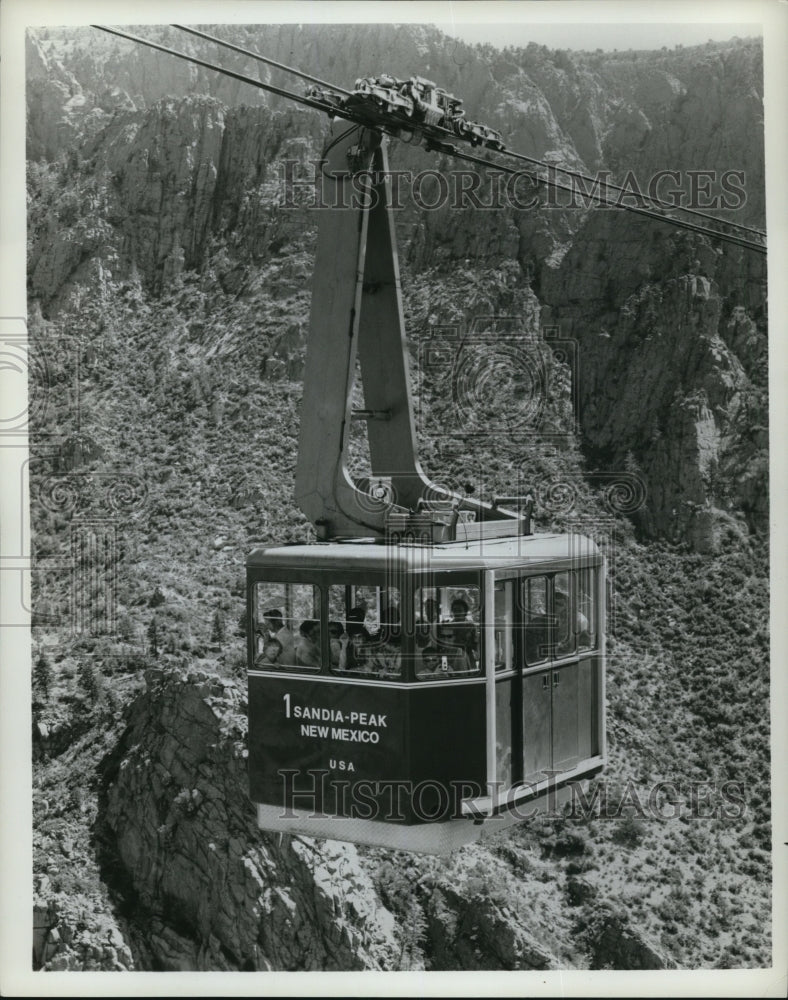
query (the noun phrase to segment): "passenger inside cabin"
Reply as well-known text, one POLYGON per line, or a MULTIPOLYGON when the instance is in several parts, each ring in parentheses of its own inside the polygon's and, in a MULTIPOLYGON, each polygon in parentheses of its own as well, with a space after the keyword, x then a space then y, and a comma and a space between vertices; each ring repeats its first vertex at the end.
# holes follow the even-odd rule
POLYGON ((393 638, 398 642, 401 635, 401 629, 400 612, 398 607, 394 606, 382 610, 382 621, 381 636, 385 642, 393 638))
POLYGON ((340 637, 339 642, 340 649, 338 667, 342 671, 376 674, 380 676, 397 676, 401 670, 401 658, 399 626, 387 626, 381 633, 380 638, 370 636, 364 626, 357 622, 348 621, 347 632, 340 637))
POLYGON ((267 637, 275 638, 280 642, 282 649, 280 662, 290 664, 294 663, 295 638, 292 632, 284 623, 282 612, 277 607, 266 611, 263 615, 263 624, 264 628, 263 643, 267 637))
POLYGON ((345 631, 341 622, 337 621, 331 621, 328 626, 329 636, 330 661, 332 667, 339 667, 341 656, 341 641, 345 631))
POLYGON ((470 608, 468 603, 465 599, 460 597, 452 601, 451 606, 451 610, 452 622, 459 623, 468 621, 468 619, 470 608))
POLYGON ((269 637, 265 639, 262 653, 255 660, 255 667, 280 666, 284 665, 280 661, 283 650, 282 644, 276 637, 269 637))
MULTIPOLYGON (((560 654, 574 651, 574 636, 570 626, 570 607, 568 595, 556 588, 554 595, 554 603, 556 622, 556 653, 560 654)), ((575 615, 574 630, 581 646, 589 644, 589 625, 587 617, 578 610, 575 615)))
POLYGON ((477 666, 473 659, 469 659, 465 649, 459 642, 455 640, 453 632, 446 624, 438 627, 437 649, 441 659, 441 669, 444 673, 457 674, 466 673, 477 666))
POLYGON ((350 671, 364 671, 369 669, 367 648, 370 638, 365 628, 357 621, 351 621, 348 615, 347 631, 340 638, 340 646, 339 669, 350 671))
POLYGON ((439 647, 447 647, 447 654, 450 659, 450 670, 457 672, 475 671, 478 663, 478 626, 469 619, 469 605, 464 598, 457 598, 451 602, 451 621, 438 627, 439 647))
POLYGON ((437 646, 429 645, 422 650, 417 667, 417 677, 423 678, 448 672, 449 668, 448 658, 437 646))
POLYGON ((438 601, 433 598, 429 598, 424 601, 423 610, 424 613, 422 621, 419 622, 416 629, 416 643, 420 646, 434 645, 437 641, 437 626, 440 610, 438 601))
POLYGON ((366 601, 362 600, 359 604, 350 610, 347 615, 347 626, 349 630, 351 625, 358 626, 363 629, 363 633, 369 637, 369 633, 365 623, 367 616, 368 606, 366 601))
POLYGON ((263 624, 269 635, 276 635, 283 627, 283 618, 281 610, 274 608, 266 611, 263 615, 263 624))
POLYGON ((401 632, 398 608, 390 608, 387 613, 388 621, 381 630, 380 640, 368 649, 370 668, 381 676, 392 676, 399 675, 401 668, 401 632))
POLYGON ((315 620, 304 620, 299 629, 299 636, 295 644, 295 666, 319 668, 321 664, 320 647, 320 623, 315 620))
POLYGON ((370 658, 371 669, 380 676, 387 676, 391 677, 399 675, 401 670, 401 652, 398 644, 393 642, 389 642, 378 645, 370 658))

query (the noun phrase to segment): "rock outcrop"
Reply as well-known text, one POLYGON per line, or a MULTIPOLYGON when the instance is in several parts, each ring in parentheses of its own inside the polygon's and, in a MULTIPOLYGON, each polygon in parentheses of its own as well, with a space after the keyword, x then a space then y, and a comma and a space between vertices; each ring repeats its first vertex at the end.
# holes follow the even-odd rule
POLYGON ((669 960, 660 949, 632 927, 624 911, 607 903, 591 904, 588 922, 579 921, 580 934, 589 950, 591 969, 659 970, 675 967, 675 963, 669 960))
POLYGON ((590 220, 582 237, 557 268, 543 268, 540 294, 550 306, 542 315, 559 326, 561 335, 578 343, 578 386, 583 451, 596 467, 638 474, 644 483, 646 502, 636 515, 648 535, 692 539, 700 552, 716 545, 701 523, 726 524, 732 512, 745 511, 752 529, 762 527, 768 489, 763 476, 766 448, 765 435, 757 440, 757 428, 764 428, 768 420, 765 396, 765 259, 751 260, 744 250, 719 247, 600 212, 590 220), (760 296, 753 296, 753 285, 760 285, 760 296))
POLYGON ((445 883, 435 888, 427 905, 427 930, 433 949, 432 959, 434 968, 444 970, 471 969, 502 970, 544 970, 558 967, 556 956, 535 940, 527 927, 509 909, 488 898, 478 901, 470 907, 461 887, 453 887, 445 883))
POLYGON ((50 895, 49 879, 44 875, 36 879, 36 902, 33 912, 33 968, 49 971, 132 971, 135 967, 131 951, 116 921, 108 911, 91 909, 82 902, 60 896, 56 901, 42 901, 50 895))
POLYGON ((126 733, 105 768, 105 789, 98 830, 106 846, 104 865, 107 881, 119 893, 143 967, 167 970, 316 970, 382 969, 393 965, 397 947, 393 916, 384 908, 352 845, 260 833, 248 795, 243 696, 236 683, 194 670, 188 673, 150 670, 146 676, 148 691, 133 704, 126 733))
POLYGON ((148 112, 121 112, 81 149, 86 178, 80 195, 75 192, 31 229, 30 289, 49 313, 61 306, 66 285, 78 282, 101 287, 120 279, 140 284, 155 295, 172 286, 182 271, 203 268, 209 245, 228 242, 245 261, 259 262, 303 233, 308 216, 301 211, 281 210, 283 180, 281 161, 290 160, 300 169, 317 147, 321 124, 314 116, 292 111, 273 113, 265 108, 228 109, 212 98, 197 97, 181 100, 164 99, 148 112))

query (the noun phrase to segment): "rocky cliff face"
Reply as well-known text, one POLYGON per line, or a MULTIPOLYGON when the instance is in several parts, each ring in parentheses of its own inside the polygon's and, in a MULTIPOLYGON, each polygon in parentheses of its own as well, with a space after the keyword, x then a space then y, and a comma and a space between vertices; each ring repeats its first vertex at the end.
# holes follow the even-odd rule
POLYGON ((209 247, 220 241, 242 248, 245 260, 261 261, 273 247, 291 241, 303 226, 303 214, 277 211, 276 201, 281 189, 280 159, 287 158, 300 166, 316 147, 319 124, 313 117, 294 112, 273 115, 266 108, 231 110, 208 97, 181 101, 164 100, 149 113, 128 112, 119 115, 83 147, 80 171, 83 178, 64 205, 59 192, 50 191, 54 204, 31 234, 30 289, 48 311, 61 302, 64 286, 80 282, 105 284, 113 279, 139 281, 157 295, 185 269, 204 268, 209 247))
POLYGON ((127 728, 104 772, 106 803, 102 810, 100 835, 109 848, 104 862, 109 880, 118 886, 131 919, 139 960, 144 955, 144 967, 164 970, 379 969, 393 965, 397 944, 393 918, 381 902, 352 845, 335 843, 318 845, 303 839, 260 834, 247 793, 244 699, 235 682, 195 671, 181 676, 148 671, 146 692, 133 706, 127 728))
POLYGON ((700 246, 680 235, 650 232, 644 225, 599 214, 587 224, 582 245, 574 246, 556 269, 544 268, 541 292, 551 308, 546 312, 579 347, 580 410, 585 453, 598 468, 638 471, 647 485, 647 502, 639 517, 648 534, 690 539, 702 552, 714 549, 716 533, 730 522, 731 514, 744 513, 751 529, 764 529, 768 489, 763 477, 768 409, 766 400, 765 261, 743 251, 700 246))
MULTIPOLYGON (((514 259, 543 306, 542 320, 579 345, 580 445, 593 468, 641 476, 648 501, 637 522, 649 537, 687 538, 702 549, 717 545, 731 518, 756 531, 766 526, 766 325, 765 260, 759 256, 618 212, 573 209, 548 204, 534 210, 481 211, 467 206, 419 212, 408 200, 398 219, 402 258, 415 276, 430 268, 439 282, 465 260, 497 268, 514 259)), ((305 250, 304 235, 314 230, 314 211, 288 207, 283 161, 291 160, 291 176, 309 177, 324 126, 316 115, 295 110, 231 108, 213 98, 161 99, 147 111, 133 109, 185 85, 188 68, 152 53, 167 69, 161 77, 147 71, 132 77, 124 47, 102 38, 94 55, 57 35, 29 40, 31 157, 49 157, 78 131, 84 141, 71 163, 74 186, 67 201, 32 227, 30 289, 48 312, 62 303, 67 285, 132 278, 157 296, 185 270, 216 268, 221 282, 239 287, 251 279, 244 268, 305 250), (114 75, 127 96, 97 97, 109 71, 109 56, 121 59, 114 75)), ((748 199, 731 219, 758 224, 763 214, 760 49, 746 42, 670 52, 569 57, 534 45, 521 52, 486 53, 457 44, 450 59, 433 31, 381 25, 351 28, 351 49, 374 62, 378 52, 392 72, 404 73, 414 49, 446 86, 461 91, 473 113, 503 127, 511 147, 582 170, 608 169, 621 179, 629 171, 644 190, 657 170, 738 170, 748 199)), ((316 28, 266 28, 255 42, 276 58, 286 49, 316 71, 341 80, 354 75, 346 41, 331 61, 317 48, 316 28)), ((416 172, 426 166, 424 155, 394 143, 392 167, 416 172)), ((210 89, 232 103, 243 95, 214 82, 210 89)), ((188 36, 168 37, 189 52, 204 44, 188 36)), ((241 43, 253 46, 253 29, 237 29, 241 43)), ((692 181, 682 172, 685 197, 692 181)))

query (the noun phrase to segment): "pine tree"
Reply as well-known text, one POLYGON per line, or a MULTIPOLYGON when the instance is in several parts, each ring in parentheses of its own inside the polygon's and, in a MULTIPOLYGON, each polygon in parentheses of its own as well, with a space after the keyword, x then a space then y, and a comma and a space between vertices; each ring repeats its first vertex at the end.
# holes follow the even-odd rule
POLYGON ((226 638, 226 632, 225 619, 221 612, 217 609, 214 616, 211 637, 211 643, 221 644, 225 642, 226 638))
POLYGON ((51 688, 53 677, 53 672, 52 667, 48 658, 44 652, 42 652, 35 663, 34 672, 34 682, 37 687, 43 694, 45 700, 48 700, 51 688))
POLYGON ((246 633, 248 622, 248 614, 245 608, 238 620, 237 629, 238 634, 245 635, 246 633))
POLYGON ((149 644, 149 652, 154 658, 158 657, 159 651, 159 631, 157 621, 153 617, 148 628, 147 633, 149 644))
POLYGON ((98 700, 101 692, 101 684, 95 667, 90 660, 83 660, 79 668, 79 684, 85 696, 87 707, 93 707, 98 700))
POLYGON ((117 625, 117 632, 119 636, 124 642, 131 643, 134 641, 135 635, 133 622, 128 614, 122 614, 118 620, 117 625))

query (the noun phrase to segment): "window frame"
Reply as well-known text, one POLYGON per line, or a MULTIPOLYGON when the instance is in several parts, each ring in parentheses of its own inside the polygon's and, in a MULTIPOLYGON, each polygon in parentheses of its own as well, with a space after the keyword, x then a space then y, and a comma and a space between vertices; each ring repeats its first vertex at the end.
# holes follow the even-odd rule
POLYGON ((520 659, 522 664, 522 669, 543 667, 553 660, 552 652, 555 644, 554 637, 554 627, 552 621, 552 582, 550 572, 543 570, 535 573, 518 575, 517 597, 515 615, 515 628, 519 628, 522 638, 522 647, 520 659), (527 655, 528 641, 528 629, 531 624, 527 619, 528 606, 523 597, 524 590, 535 580, 545 580, 544 599, 544 615, 546 619, 547 637, 544 656, 531 661, 527 655))
MULTIPOLYGON (((418 684, 475 681, 484 676, 485 652, 486 639, 483 624, 484 613, 483 600, 483 582, 478 574, 465 572, 461 574, 447 573, 425 573, 413 574, 409 600, 411 619, 411 628, 410 643, 406 650, 405 658, 409 660, 408 675, 418 684), (477 641, 478 659, 475 669, 458 672, 443 670, 428 674, 420 673, 418 667, 421 660, 421 650, 416 641, 416 627, 417 610, 423 610, 423 604, 417 605, 419 592, 426 590, 474 590, 476 594, 476 610, 479 621, 473 622, 477 630, 477 641)), ((438 625, 447 625, 450 623, 438 621, 438 625)), ((452 600, 448 599, 449 609, 452 600)))
MULTIPOLYGON (((605 597, 598 592, 599 563, 589 562, 580 566, 558 567, 527 573, 519 572, 513 575, 518 581, 515 615, 515 630, 521 637, 522 648, 520 657, 515 651, 515 658, 523 672, 544 670, 556 663, 568 660, 579 659, 601 654, 601 642, 599 630, 600 601, 605 597), (547 581, 546 598, 548 637, 548 651, 543 658, 531 661, 526 654, 526 636, 527 632, 526 607, 523 597, 524 587, 530 580, 543 578, 547 581), (568 574, 569 617, 571 642, 572 648, 559 652, 555 606, 555 578, 564 573, 568 574), (586 573, 590 588, 592 619, 589 623, 590 644, 581 646, 578 639, 582 633, 576 628, 579 609, 580 573, 586 573)), ((500 577, 496 582, 508 577, 500 577)))
MULTIPOLYGON (((600 617, 600 602, 605 599, 598 586, 598 567, 594 565, 588 565, 577 568, 573 574, 575 581, 576 590, 575 608, 576 614, 584 614, 587 619, 589 627, 588 632, 590 639, 590 644, 581 646, 578 639, 577 644, 577 655, 598 652, 600 647, 599 623, 600 617), (579 598, 581 578, 582 573, 588 574, 588 580, 590 584, 589 593, 591 602, 590 615, 586 615, 581 607, 579 598)), ((581 633, 577 632, 578 638, 581 633)))
MULTIPOLYGON (((387 581, 382 583, 378 581, 339 580, 335 577, 346 575, 340 572, 330 574, 330 578, 324 584, 326 607, 326 618, 325 623, 326 639, 325 674, 334 677, 383 682, 403 682, 406 678, 406 658, 405 648, 407 635, 406 631, 405 616, 407 593, 404 587, 394 585, 387 581), (350 610, 349 601, 349 592, 355 588, 377 589, 377 606, 379 610, 382 591, 396 591, 399 596, 400 622, 400 668, 398 672, 382 674, 371 670, 361 671, 343 669, 331 663, 328 630, 330 622, 337 619, 331 618, 331 592, 332 588, 343 588, 345 592, 345 603, 346 607, 344 623, 347 632, 347 614, 350 610)), ((378 624, 381 628, 390 622, 382 621, 378 612, 378 624)), ((380 642, 373 647, 373 656, 375 647, 382 647, 384 643, 380 642)))
MULTIPOLYGON (((275 676, 289 671, 309 676, 316 676, 324 672, 325 654, 325 636, 327 629, 325 622, 325 597, 321 584, 312 579, 299 580, 275 578, 267 575, 261 575, 249 583, 249 601, 247 609, 247 620, 251 622, 249 639, 250 669, 275 676), (320 666, 311 667, 294 664, 280 664, 276 665, 256 664, 257 654, 256 650, 257 630, 262 623, 262 614, 258 619, 258 600, 257 589, 261 586, 279 586, 287 593, 283 588, 300 587, 311 587, 313 592, 313 608, 316 603, 320 611, 317 619, 320 632, 319 646, 320 652, 320 666)), ((285 598, 285 610, 289 603, 285 598)), ((298 619, 284 619, 294 621, 298 619)))
MULTIPOLYGON (((494 671, 496 678, 514 673, 517 662, 517 634, 518 630, 517 615, 517 600, 516 593, 518 580, 513 577, 496 577, 494 584, 494 608, 495 606, 495 595, 499 586, 504 587, 504 616, 508 618, 508 637, 505 642, 504 662, 499 666, 494 660, 494 671)), ((497 613, 493 625, 493 633, 495 638, 497 632, 498 618, 497 613)))

